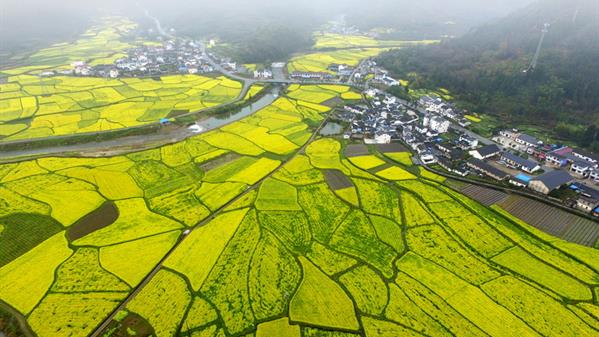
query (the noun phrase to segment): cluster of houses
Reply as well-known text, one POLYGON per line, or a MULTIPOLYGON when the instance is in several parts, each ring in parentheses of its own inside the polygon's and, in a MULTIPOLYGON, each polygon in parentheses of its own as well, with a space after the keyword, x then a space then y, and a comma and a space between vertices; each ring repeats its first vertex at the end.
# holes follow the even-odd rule
POLYGON ((465 113, 464 111, 456 107, 451 103, 446 101, 439 97, 424 96, 419 99, 418 104, 422 107, 427 111, 434 114, 441 116, 450 120, 454 122, 463 127, 471 126, 471 122, 464 117, 465 113))
POLYGON ((344 135, 344 139, 353 139, 362 140, 368 144, 384 144, 389 143, 394 140, 402 140, 402 131, 406 126, 414 124, 419 121, 420 118, 416 112, 409 109, 402 105, 396 97, 387 94, 374 89, 365 92, 370 99, 368 105, 357 105, 345 106, 342 112, 337 115, 337 118, 351 125, 344 135))
POLYGON ((159 45, 146 45, 131 49, 126 51, 127 55, 118 59, 112 64, 105 64, 93 65, 89 64, 84 61, 76 61, 71 64, 72 69, 62 70, 58 72, 50 71, 42 73, 41 76, 52 76, 57 74, 83 76, 116 78, 121 77, 134 77, 157 76, 176 73, 185 74, 189 74, 210 73, 215 71, 202 52, 200 43, 198 42, 183 40, 171 40, 159 45))
MULTIPOLYGON (((466 162, 469 168, 478 173, 498 181, 509 181, 510 184, 547 195, 556 190, 567 187, 576 193, 572 206, 599 217, 599 190, 587 185, 581 179, 584 175, 573 174, 572 168, 568 170, 554 164, 554 169, 549 168, 553 165, 545 161, 548 171, 538 175, 516 174, 512 175, 491 164, 493 160, 531 174, 541 170, 540 164, 532 160, 524 159, 509 152, 503 151, 496 145, 490 145, 469 152, 473 157, 466 162)), ((580 165, 594 167, 596 173, 597 163, 594 155, 586 154, 582 155, 580 150, 569 151, 574 158, 578 158, 580 165)), ((547 154, 547 158, 561 158, 560 154, 555 154, 556 151, 561 153, 561 148, 547 154)), ((599 179, 590 177, 598 184, 599 179)))
MULTIPOLYGON (((539 162, 543 162, 547 166, 557 170, 567 171, 576 178, 580 180, 590 179, 593 183, 599 183, 599 155, 580 149, 572 148, 568 146, 561 146, 550 144, 546 144, 534 137, 514 130, 502 130, 493 140, 504 147, 518 152, 525 153, 539 162)), ((537 170, 523 162, 521 166, 525 172, 533 173, 537 170)))
POLYGON ((263 68, 265 69, 258 69, 254 70, 253 75, 255 79, 272 79, 273 77, 273 72, 269 69, 263 68))
POLYGON ((350 79, 357 83, 368 82, 375 86, 391 87, 400 85, 400 81, 390 76, 389 75, 388 71, 383 68, 378 66, 376 62, 372 58, 368 58, 370 59, 363 60, 358 67, 351 72, 346 73, 349 76, 354 76, 350 79))
MULTIPOLYGON (((468 153, 471 158, 466 161, 467 166, 471 171, 498 181, 506 181, 513 185, 547 195, 556 190, 567 187, 577 193, 573 205, 583 211, 592 213, 599 216, 599 191, 591 186, 599 183, 599 156, 580 149, 545 144, 532 136, 512 130, 503 130, 492 139, 500 145, 494 144, 474 149, 468 153), (526 154, 527 158, 518 155, 513 152, 526 154), (501 168, 506 166, 512 173, 501 168)), ((464 159, 456 156, 450 159, 444 158, 438 160, 439 165, 455 173, 463 173, 456 171, 456 162, 460 163, 464 159)), ((450 147, 444 151, 454 150, 450 147)))
POLYGON ((193 74, 210 73, 215 71, 204 54, 200 42, 179 39, 167 41, 162 46, 144 46, 130 50, 127 57, 117 60, 115 64, 122 76, 150 76, 175 73, 188 74, 193 74))

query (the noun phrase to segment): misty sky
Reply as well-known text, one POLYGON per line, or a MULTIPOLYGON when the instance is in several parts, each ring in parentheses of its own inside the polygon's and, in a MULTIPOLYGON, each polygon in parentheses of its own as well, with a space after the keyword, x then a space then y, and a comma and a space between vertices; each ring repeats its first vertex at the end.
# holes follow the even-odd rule
POLYGON ((262 24, 268 20, 276 20, 298 26, 308 22, 313 23, 323 22, 344 14, 356 23, 370 25, 394 25, 436 22, 446 20, 452 20, 467 26, 473 26, 494 18, 500 17, 519 7, 523 6, 533 0, 359 0, 217 0, 138 0, 0 0, 0 49, 17 44, 42 44, 52 41, 61 41, 78 35, 96 18, 103 15, 118 14, 138 19, 143 17, 141 7, 148 9, 168 26, 176 26, 180 24, 188 30, 195 25, 204 30, 214 27, 221 30, 220 23, 229 28, 242 30, 256 24, 262 24))

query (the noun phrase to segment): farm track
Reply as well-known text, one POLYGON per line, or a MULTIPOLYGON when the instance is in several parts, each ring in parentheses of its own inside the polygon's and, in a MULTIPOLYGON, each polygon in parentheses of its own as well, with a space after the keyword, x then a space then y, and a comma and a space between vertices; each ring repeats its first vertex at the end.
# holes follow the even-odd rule
POLYGON ((312 143, 321 130, 328 121, 329 117, 333 110, 331 110, 305 144, 294 153, 287 161, 283 162, 274 170, 255 184, 249 187, 241 194, 226 204, 221 207, 208 217, 192 228, 190 232, 186 234, 182 234, 177 242, 167 253, 154 268, 127 297, 89 336, 94 337, 102 336, 102 334, 113 320, 117 313, 125 309, 128 303, 135 298, 152 279, 162 268, 164 263, 176 250, 192 231, 204 226, 222 213, 225 209, 239 200, 252 191, 258 188, 263 182, 271 177, 287 164, 286 163, 292 160, 298 155, 304 153, 307 146, 312 143))
MULTIPOLYGON (((0 308, 5 311, 11 314, 17 321, 19 325, 20 329, 23 334, 23 337, 35 337, 26 319, 21 313, 10 306, 1 301, 0 302, 0 308)), ((1 330, 0 333, 2 332, 1 330)))

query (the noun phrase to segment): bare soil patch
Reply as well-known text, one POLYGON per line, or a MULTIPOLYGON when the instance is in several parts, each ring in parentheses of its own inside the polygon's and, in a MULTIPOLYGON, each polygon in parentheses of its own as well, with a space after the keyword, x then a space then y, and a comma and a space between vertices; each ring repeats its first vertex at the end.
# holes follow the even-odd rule
POLYGON ((369 155, 369 151, 366 145, 362 144, 350 144, 345 147, 345 155, 348 157, 353 157, 358 156, 369 155))
POLYGON ((409 152, 409 151, 406 147, 401 144, 397 143, 392 143, 388 144, 380 144, 376 145, 377 150, 382 153, 392 153, 405 152, 409 152))
POLYGON ((112 202, 106 202, 101 207, 85 216, 69 228, 67 232, 67 236, 70 241, 74 241, 112 224, 116 221, 119 215, 118 207, 112 202))
POLYGON ((351 187, 353 187, 351 180, 340 171, 336 170, 325 170, 324 173, 326 182, 332 190, 339 190, 351 187))

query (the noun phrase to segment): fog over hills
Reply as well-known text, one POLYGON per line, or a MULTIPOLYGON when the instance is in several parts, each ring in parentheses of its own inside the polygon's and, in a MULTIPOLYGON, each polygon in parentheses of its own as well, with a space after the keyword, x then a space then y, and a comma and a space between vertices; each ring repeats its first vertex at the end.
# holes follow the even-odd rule
POLYGON ((413 35, 417 34, 440 35, 446 31, 451 34, 459 34, 472 27, 494 18, 500 17, 528 2, 512 0, 491 0, 482 2, 474 0, 464 0, 442 1, 438 0, 410 1, 404 0, 344 1, 338 0, 330 1, 304 0, 300 1, 280 0, 258 0, 250 1, 232 0, 212 1, 202 0, 198 1, 182 0, 167 1, 149 0, 133 1, 99 0, 85 1, 63 0, 54 1, 30 0, 2 0, 0 14, 0 50, 27 48, 71 38, 84 30, 96 18, 103 15, 118 14, 137 19, 143 19, 143 9, 148 9, 168 27, 174 27, 184 33, 193 34, 221 34, 225 36, 250 35, 256 33, 256 27, 269 25, 284 26, 297 30, 310 30, 326 21, 345 15, 349 23, 368 28, 384 26, 394 28, 401 33, 413 35))
POLYGON ((505 120, 536 121, 540 119, 555 126, 562 137, 579 138, 581 145, 587 146, 594 142, 594 136, 583 136, 579 128, 587 126, 589 120, 597 123, 599 119, 599 67, 599 2, 592 0, 541 0, 504 18, 477 28, 457 39, 434 46, 393 51, 381 57, 383 64, 401 75, 418 74, 413 80, 413 86, 444 86, 451 90, 472 109, 496 114, 505 120), (538 63, 535 69, 530 69, 545 24, 548 24, 546 36, 540 49, 538 63))

